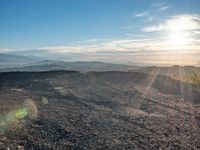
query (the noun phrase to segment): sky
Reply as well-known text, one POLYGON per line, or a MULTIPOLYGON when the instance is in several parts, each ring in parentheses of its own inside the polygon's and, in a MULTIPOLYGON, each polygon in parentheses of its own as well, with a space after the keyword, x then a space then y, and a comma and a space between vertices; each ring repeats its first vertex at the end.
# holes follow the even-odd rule
POLYGON ((0 0, 0 52, 25 51, 35 54, 39 51, 50 54, 49 57, 56 57, 62 59, 86 61, 102 61, 120 63, 136 63, 159 64, 172 64, 195 65, 200 63, 200 1, 194 0, 0 0))

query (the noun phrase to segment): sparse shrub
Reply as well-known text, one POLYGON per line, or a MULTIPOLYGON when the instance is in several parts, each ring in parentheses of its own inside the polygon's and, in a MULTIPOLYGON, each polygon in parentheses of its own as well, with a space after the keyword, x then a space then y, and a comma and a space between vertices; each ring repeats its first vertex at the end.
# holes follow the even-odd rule
POLYGON ((199 75, 195 72, 193 72, 192 79, 193 82, 196 83, 200 83, 200 75, 199 75))

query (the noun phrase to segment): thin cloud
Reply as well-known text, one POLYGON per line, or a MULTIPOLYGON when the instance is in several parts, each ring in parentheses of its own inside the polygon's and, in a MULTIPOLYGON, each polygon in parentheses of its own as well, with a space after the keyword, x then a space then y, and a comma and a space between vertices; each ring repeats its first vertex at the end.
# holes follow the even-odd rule
POLYGON ((143 17, 148 15, 148 12, 141 12, 143 13, 139 13, 134 16, 136 17, 143 17))
POLYGON ((99 40, 95 39, 89 39, 85 41, 92 42, 97 42, 99 40))
MULTIPOLYGON (((152 50, 166 52, 170 51, 169 46, 166 42, 159 38, 151 39, 139 37, 138 38, 126 39, 112 40, 108 41, 104 41, 96 43, 88 43, 88 42, 76 45, 67 45, 61 46, 45 47, 39 48, 39 49, 48 51, 54 53, 72 53, 70 52, 77 53, 81 53, 92 52, 94 53, 108 51, 119 52, 117 51, 134 52, 144 50, 148 52, 149 52, 150 55, 152 50)), ((184 49, 179 53, 182 53, 188 50, 189 53, 199 51, 200 48, 199 44, 195 43, 194 44, 190 44, 185 46, 184 49)))
POLYGON ((152 32, 165 30, 176 31, 181 31, 196 30, 200 29, 200 16, 195 14, 182 14, 184 15, 180 15, 174 16, 162 22, 155 25, 150 26, 143 29, 144 32, 152 32))
POLYGON ((136 26, 125 26, 121 28, 127 30, 136 28, 136 26))
POLYGON ((125 36, 132 37, 143 37, 141 38, 148 37, 146 35, 142 35, 134 34, 126 33, 125 36))
POLYGON ((5 52, 10 51, 8 48, 0 48, 0 52, 5 52))
POLYGON ((194 31, 193 32, 193 33, 198 34, 200 34, 200 31, 196 30, 194 31))
POLYGON ((168 5, 164 5, 166 6, 162 6, 157 10, 159 11, 163 11, 167 10, 172 6, 168 5))

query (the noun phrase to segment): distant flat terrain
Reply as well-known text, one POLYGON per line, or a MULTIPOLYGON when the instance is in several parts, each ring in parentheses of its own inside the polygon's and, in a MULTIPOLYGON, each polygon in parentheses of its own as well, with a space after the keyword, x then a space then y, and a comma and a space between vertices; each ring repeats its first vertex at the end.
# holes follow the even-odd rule
POLYGON ((90 72, 82 73, 74 71, 50 71, 46 72, 22 72, 0 73, 0 149, 56 149, 60 150, 71 149, 170 149, 200 149, 200 85, 178 80, 168 76, 135 72, 110 71, 108 72, 90 72))

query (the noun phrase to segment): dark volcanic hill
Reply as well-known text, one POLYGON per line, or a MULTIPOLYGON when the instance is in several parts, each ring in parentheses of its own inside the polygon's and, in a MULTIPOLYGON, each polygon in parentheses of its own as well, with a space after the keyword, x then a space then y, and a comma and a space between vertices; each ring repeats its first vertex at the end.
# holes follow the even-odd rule
POLYGON ((106 72, 93 72, 83 73, 72 71, 52 71, 48 72, 28 72, 0 73, 0 149, 77 149, 180 149, 200 149, 200 108, 199 102, 200 93, 200 85, 181 81, 165 76, 158 76, 135 72, 118 72, 114 71, 106 72))

